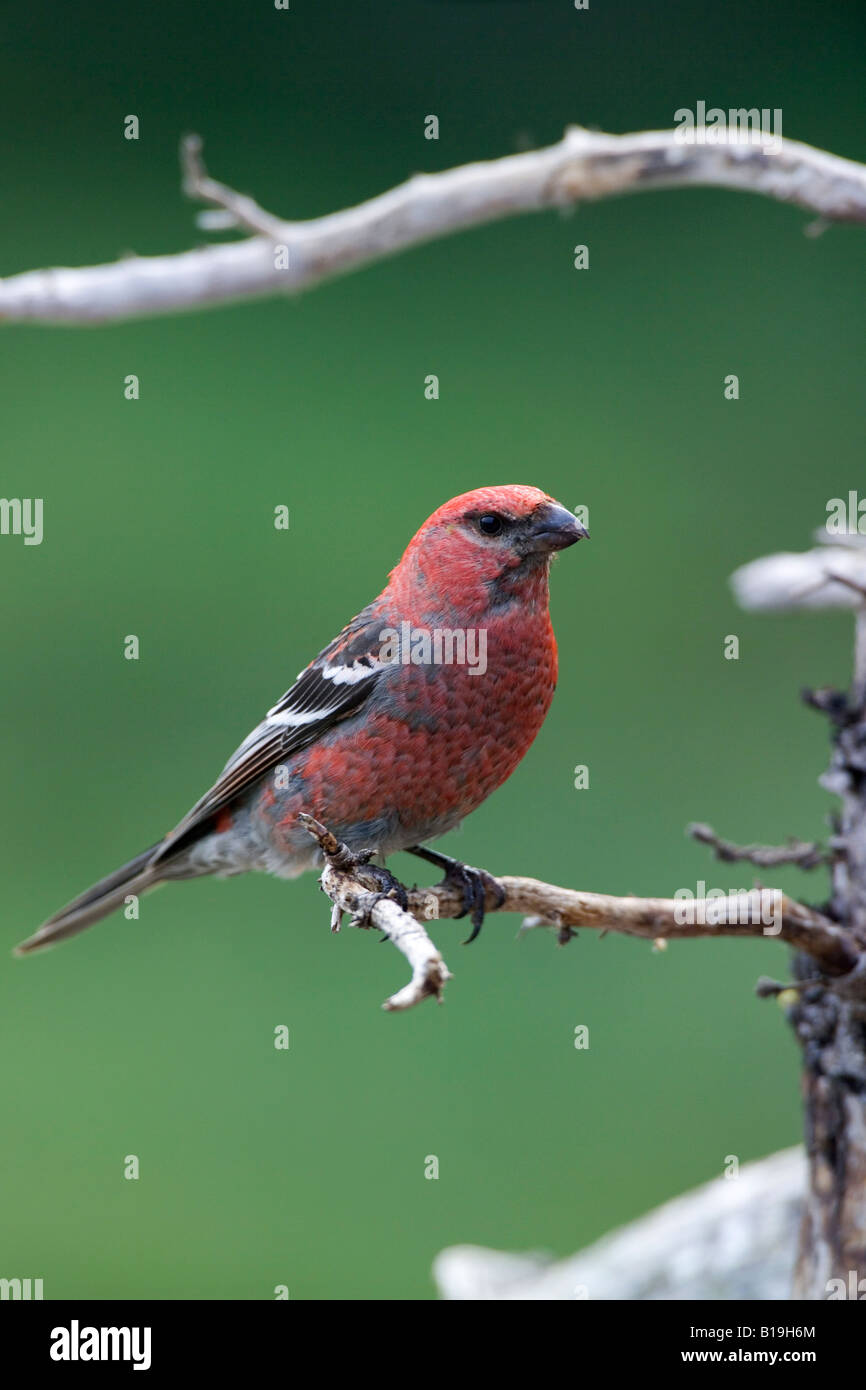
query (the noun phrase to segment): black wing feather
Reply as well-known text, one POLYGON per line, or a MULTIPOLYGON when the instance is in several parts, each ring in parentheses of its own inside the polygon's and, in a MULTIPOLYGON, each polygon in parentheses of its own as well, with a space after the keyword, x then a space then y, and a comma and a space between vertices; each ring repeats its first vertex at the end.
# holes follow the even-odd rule
POLYGON ((155 863, 174 854, 201 835, 209 823, 264 774, 288 756, 310 745, 329 729, 359 710, 367 701, 382 676, 377 657, 382 624, 369 609, 363 612, 310 664, 230 758, 217 781, 193 807, 173 831, 160 843, 150 862, 155 863), (297 724, 273 722, 275 716, 318 716, 297 724), (354 680, 336 680, 333 674, 347 669, 352 668, 354 680))

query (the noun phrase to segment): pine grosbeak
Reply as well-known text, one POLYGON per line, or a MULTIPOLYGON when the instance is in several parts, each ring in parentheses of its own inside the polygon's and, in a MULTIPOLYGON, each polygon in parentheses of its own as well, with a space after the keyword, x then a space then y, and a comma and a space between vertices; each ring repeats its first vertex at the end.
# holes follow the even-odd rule
POLYGON ((557 677, 557 651, 547 606, 550 556, 588 534, 572 514, 534 486, 481 487, 445 503, 418 530, 383 590, 302 673, 233 755, 214 785, 166 837, 64 907, 17 949, 24 954, 72 935, 161 882, 260 869, 290 879, 320 863, 320 850, 296 818, 301 811, 311 814, 356 852, 368 847, 381 856, 407 848, 462 875, 477 934, 484 910, 477 872, 422 848, 422 843, 453 828, 512 773, 536 737, 550 705, 557 677))

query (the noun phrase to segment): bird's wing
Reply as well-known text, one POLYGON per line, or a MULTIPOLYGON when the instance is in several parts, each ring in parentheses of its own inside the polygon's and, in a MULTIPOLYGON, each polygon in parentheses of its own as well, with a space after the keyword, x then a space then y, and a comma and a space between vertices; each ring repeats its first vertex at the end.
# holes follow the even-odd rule
POLYGON ((237 798, 271 768, 318 739, 326 731, 360 709, 369 699, 387 666, 380 658, 383 622, 373 606, 361 612, 305 670, 232 755, 216 782, 158 847, 150 863, 156 863, 179 850, 200 834, 204 825, 237 798))

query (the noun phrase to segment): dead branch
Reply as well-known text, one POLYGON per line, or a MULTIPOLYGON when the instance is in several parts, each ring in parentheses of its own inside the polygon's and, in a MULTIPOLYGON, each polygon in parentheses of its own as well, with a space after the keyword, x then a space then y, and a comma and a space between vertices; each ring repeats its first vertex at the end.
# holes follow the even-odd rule
POLYGON ((848 523, 847 533, 830 535, 826 526, 817 534, 818 547, 802 554, 780 553, 751 562, 732 575, 733 590, 742 606, 753 611, 850 608, 855 614, 854 670, 850 691, 806 691, 806 702, 830 718, 833 749, 829 769, 820 779, 823 786, 840 798, 840 808, 833 816, 830 911, 862 953, 859 965, 829 989, 816 979, 815 962, 803 953, 794 958, 794 974, 798 983, 788 1015, 803 1052, 803 1090, 809 1178, 794 1284, 794 1298, 826 1299, 841 1287, 859 1289, 866 1267, 866 1000, 863 983, 866 970, 866 648, 866 542, 848 523))
POLYGON ((452 978, 442 957, 419 922, 393 899, 385 896, 362 858, 355 855, 320 823, 310 816, 304 815, 298 817, 319 845, 325 862, 320 885, 332 902, 331 929, 338 932, 343 914, 349 912, 352 926, 378 927, 408 960, 412 968, 412 977, 408 985, 387 999, 382 1006, 386 1011, 403 1011, 432 995, 441 1001, 445 981, 452 978))
MULTIPOLYGON (((682 921, 687 904, 676 898, 620 897, 565 888, 530 878, 503 876, 495 879, 506 896, 498 907, 492 892, 487 895, 486 912, 517 912, 526 915, 525 927, 554 927, 563 939, 562 930, 580 927, 621 933, 651 941, 736 936, 753 937, 770 936, 808 953, 827 976, 848 975, 861 959, 857 943, 845 930, 820 913, 775 890, 765 888, 705 900, 704 912, 711 920, 682 921)), ((408 893, 409 911, 421 915, 430 914, 432 896, 436 899, 438 917, 452 918, 462 910, 461 894, 450 886, 442 884, 408 893)))
MULTIPOLYGON (((773 889, 756 889, 704 901, 697 911, 679 899, 619 897, 564 888, 530 878, 505 876, 493 880, 503 894, 501 901, 493 885, 486 892, 486 913, 509 912, 524 915, 524 928, 546 926, 555 929, 561 942, 567 940, 575 927, 617 932, 651 941, 736 935, 750 937, 771 936, 811 956, 821 974, 830 978, 843 977, 858 992, 866 989, 860 969, 861 953, 854 938, 827 917, 773 889)), ((364 859, 355 855, 321 824, 305 814, 301 821, 320 845, 325 862, 321 886, 333 904, 332 929, 337 930, 343 913, 351 913, 353 926, 378 926, 409 960, 413 970, 412 983, 385 1003, 387 1009, 407 1009, 431 994, 441 999, 444 982, 452 976, 420 922, 461 916, 465 908, 461 890, 445 882, 428 888, 407 890, 395 885, 406 901, 405 909, 392 897, 383 896, 364 859)))
POLYGON ((414 177, 402 185, 354 207, 307 221, 286 221, 264 211, 253 199, 235 192, 206 174, 197 137, 187 137, 182 146, 183 186, 189 194, 222 209, 223 223, 255 233, 245 240, 156 257, 131 256, 102 266, 27 271, 0 281, 0 321, 80 325, 195 309, 265 296, 297 292, 425 242, 523 213, 562 208, 632 192, 679 187, 709 186, 756 193, 818 213, 821 220, 866 223, 866 167, 793 140, 755 141, 750 131, 730 130, 723 144, 703 143, 696 129, 694 142, 682 143, 680 130, 611 135, 571 126, 559 143, 547 148, 414 177))
POLYGON ((240 194, 209 176, 203 160, 203 142, 200 136, 193 134, 183 137, 180 146, 180 157, 182 177, 182 191, 190 199, 211 203, 226 215, 219 225, 225 228, 244 229, 254 234, 267 236, 273 241, 279 241, 283 225, 279 219, 266 212, 250 196, 240 194))
POLYGON ((785 846, 748 845, 741 846, 720 838, 710 826, 698 822, 687 826, 687 833, 696 840, 711 847, 721 862, 748 862, 763 868, 795 865, 804 870, 810 870, 828 862, 828 854, 818 843, 801 841, 792 837, 785 846))

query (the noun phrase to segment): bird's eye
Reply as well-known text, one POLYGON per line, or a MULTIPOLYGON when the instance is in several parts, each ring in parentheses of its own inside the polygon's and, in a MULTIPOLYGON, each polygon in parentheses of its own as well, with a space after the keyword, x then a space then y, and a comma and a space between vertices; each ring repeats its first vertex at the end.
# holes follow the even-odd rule
POLYGON ((502 517, 496 514, 482 514, 477 520, 477 525, 480 532, 486 536, 496 536, 500 534, 504 528, 505 523, 502 517))

